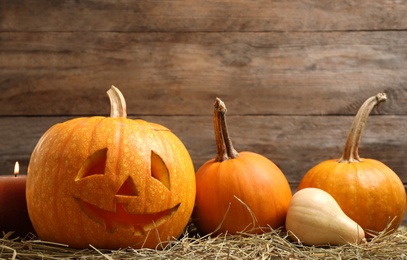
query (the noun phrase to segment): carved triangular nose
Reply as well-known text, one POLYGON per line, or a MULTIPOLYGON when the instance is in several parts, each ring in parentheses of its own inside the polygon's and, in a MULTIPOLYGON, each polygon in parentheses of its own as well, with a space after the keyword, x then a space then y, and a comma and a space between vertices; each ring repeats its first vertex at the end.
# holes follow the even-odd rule
POLYGON ((134 183, 131 177, 128 177, 126 180, 119 189, 116 195, 123 196, 138 196, 139 194, 135 184, 134 183))

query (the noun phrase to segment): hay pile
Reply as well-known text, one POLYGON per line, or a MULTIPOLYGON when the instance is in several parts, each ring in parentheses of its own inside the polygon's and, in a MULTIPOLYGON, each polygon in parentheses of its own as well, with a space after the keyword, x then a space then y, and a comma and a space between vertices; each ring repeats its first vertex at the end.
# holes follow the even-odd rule
POLYGON ((85 250, 72 249, 64 245, 42 241, 32 235, 22 239, 10 239, 11 233, 5 234, 0 240, 0 259, 132 259, 136 258, 151 259, 274 259, 407 259, 407 227, 400 227, 396 232, 389 235, 384 232, 378 235, 370 241, 360 245, 351 244, 335 247, 311 247, 288 241, 286 232, 273 230, 261 235, 242 234, 233 236, 225 235, 214 237, 206 236, 200 237, 197 233, 193 234, 186 232, 177 240, 159 250, 147 249, 137 249, 130 248, 112 251, 97 249, 91 246, 85 250))

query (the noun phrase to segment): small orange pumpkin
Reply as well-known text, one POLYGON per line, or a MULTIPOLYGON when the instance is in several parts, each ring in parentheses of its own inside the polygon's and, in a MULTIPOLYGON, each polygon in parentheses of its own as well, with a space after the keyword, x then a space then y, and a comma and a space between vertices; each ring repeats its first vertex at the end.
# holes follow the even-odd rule
POLYGON ((358 150, 363 128, 372 109, 379 103, 385 101, 387 97, 384 93, 380 93, 375 96, 368 98, 360 108, 355 118, 345 144, 344 150, 341 158, 324 161, 315 166, 307 172, 301 181, 298 188, 300 190, 309 187, 314 187, 324 190, 333 196, 345 213, 347 215, 364 229, 369 237, 375 233, 382 231, 387 227, 390 221, 393 221, 389 227, 389 231, 394 231, 402 222, 406 209, 406 195, 404 187, 400 179, 396 173, 387 166, 381 162, 373 159, 363 159, 359 157, 358 150))
POLYGON ((99 116, 73 119, 53 126, 42 136, 31 155, 27 177, 26 197, 29 214, 35 229, 41 239, 66 244, 76 248, 87 248, 90 244, 99 248, 155 247, 160 243, 178 237, 183 231, 191 216, 195 199, 195 180, 193 164, 189 154, 182 142, 168 129, 160 125, 140 120, 127 119, 125 101, 119 90, 113 86, 108 92, 111 103, 111 117, 103 117, 99 116))
POLYGON ((195 207, 193 217, 199 230, 206 234, 211 233, 215 234, 226 233, 234 234, 240 232, 263 233, 262 227, 278 228, 284 225, 287 209, 292 196, 291 190, 287 180, 282 172, 272 161, 261 155, 251 152, 243 152, 237 153, 232 144, 228 134, 225 118, 226 108, 223 102, 217 98, 215 103, 214 124, 217 148, 217 154, 215 158, 205 163, 196 173, 197 191, 195 207))

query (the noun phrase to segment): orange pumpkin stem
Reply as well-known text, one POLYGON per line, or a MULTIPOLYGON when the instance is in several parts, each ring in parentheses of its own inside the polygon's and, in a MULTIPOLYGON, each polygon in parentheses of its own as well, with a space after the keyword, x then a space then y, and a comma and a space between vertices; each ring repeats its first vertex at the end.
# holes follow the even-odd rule
POLYGON ((380 103, 386 101, 387 97, 385 93, 378 93, 378 94, 367 99, 362 105, 357 113, 353 122, 349 133, 346 141, 342 156, 338 161, 341 162, 360 162, 361 160, 358 153, 358 148, 360 143, 362 132, 363 130, 369 115, 373 108, 380 103))
POLYGON ((218 98, 217 97, 214 106, 214 126, 216 142, 217 146, 216 147, 216 156, 215 161, 220 162, 230 159, 234 159, 238 156, 238 152, 234 148, 231 140, 229 136, 227 127, 225 114, 227 110, 225 105, 223 101, 218 98))
POLYGON ((127 117, 126 104, 124 97, 122 94, 119 89, 112 85, 110 89, 107 92, 108 95, 110 100, 111 108, 110 117, 114 118, 121 117, 125 118, 127 117))

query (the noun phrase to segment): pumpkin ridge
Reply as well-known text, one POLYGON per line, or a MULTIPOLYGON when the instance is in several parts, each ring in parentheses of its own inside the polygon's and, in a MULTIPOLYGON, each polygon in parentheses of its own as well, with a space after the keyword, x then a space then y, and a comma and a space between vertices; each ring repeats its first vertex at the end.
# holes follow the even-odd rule
MULTIPOLYGON (((66 181, 64 173, 65 167, 66 159, 65 161, 66 155, 70 149, 65 149, 70 145, 75 134, 80 131, 82 126, 87 124, 88 118, 82 118, 72 121, 64 122, 70 125, 71 130, 67 132, 69 133, 64 139, 62 151, 64 151, 59 155, 62 160, 58 159, 58 170, 56 174, 57 178, 57 183, 61 184, 63 182, 60 180, 66 181)), ((63 205, 59 201, 55 199, 54 201, 55 205, 53 206, 56 210, 54 211, 56 215, 56 219, 60 219, 60 212, 63 212, 63 205)), ((55 184, 56 188, 55 194, 59 194, 59 190, 64 186, 55 184)), ((63 226, 64 222, 59 222, 59 230, 64 230, 66 227, 63 226)), ((95 120, 100 120, 104 117, 99 117, 97 118, 92 118, 95 120)))

